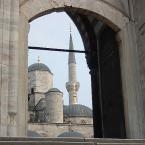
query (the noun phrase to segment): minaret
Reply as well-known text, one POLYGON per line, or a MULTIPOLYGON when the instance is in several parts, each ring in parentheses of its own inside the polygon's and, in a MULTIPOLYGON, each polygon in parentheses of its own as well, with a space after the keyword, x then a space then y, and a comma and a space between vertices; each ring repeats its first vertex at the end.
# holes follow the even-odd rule
MULTIPOLYGON (((69 94, 69 105, 76 104, 77 104, 77 94, 79 87, 79 82, 77 82, 76 73, 76 63, 75 56, 74 52, 69 52, 68 62, 69 74, 68 73, 69 80, 66 84, 66 88, 69 94)), ((69 50, 74 50, 72 38, 71 31, 70 32, 70 37, 69 46, 69 50)))
POLYGON ((38 56, 38 60, 37 58, 38 63, 40 63, 40 56, 38 56))

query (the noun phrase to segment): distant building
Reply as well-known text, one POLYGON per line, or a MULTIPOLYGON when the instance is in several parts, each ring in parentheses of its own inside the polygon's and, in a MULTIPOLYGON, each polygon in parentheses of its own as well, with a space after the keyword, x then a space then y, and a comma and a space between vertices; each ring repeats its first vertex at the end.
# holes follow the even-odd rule
MULTIPOLYGON (((70 51, 68 60, 69 74, 69 80, 66 84, 66 88, 69 94, 69 105, 64 105, 63 102, 63 92, 62 92, 58 89, 53 87, 53 74, 49 68, 44 64, 39 62, 31 65, 28 69, 28 88, 29 92, 28 97, 29 100, 28 105, 28 112, 29 110, 28 117, 28 136, 35 137, 41 136, 50 137, 93 137, 93 125, 92 110, 84 105, 78 104, 77 97, 77 93, 79 89, 79 82, 77 82, 76 73, 76 64, 75 55, 72 51, 71 53, 70 51)), ((72 36, 70 33, 70 38, 69 49, 72 50, 74 49, 73 45, 72 36)))

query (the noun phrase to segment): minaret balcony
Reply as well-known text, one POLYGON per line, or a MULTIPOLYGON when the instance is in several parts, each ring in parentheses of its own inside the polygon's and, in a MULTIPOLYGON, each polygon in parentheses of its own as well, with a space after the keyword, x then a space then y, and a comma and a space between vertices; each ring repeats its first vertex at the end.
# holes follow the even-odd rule
POLYGON ((77 92, 80 86, 79 82, 67 82, 66 84, 66 88, 68 92, 72 91, 76 91, 77 92))

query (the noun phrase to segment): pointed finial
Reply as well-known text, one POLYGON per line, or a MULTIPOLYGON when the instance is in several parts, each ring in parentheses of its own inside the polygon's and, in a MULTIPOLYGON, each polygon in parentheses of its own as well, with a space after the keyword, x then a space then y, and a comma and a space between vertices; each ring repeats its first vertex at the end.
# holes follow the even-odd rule
POLYGON ((38 56, 38 60, 37 60, 39 64, 40 62, 40 56, 38 56))

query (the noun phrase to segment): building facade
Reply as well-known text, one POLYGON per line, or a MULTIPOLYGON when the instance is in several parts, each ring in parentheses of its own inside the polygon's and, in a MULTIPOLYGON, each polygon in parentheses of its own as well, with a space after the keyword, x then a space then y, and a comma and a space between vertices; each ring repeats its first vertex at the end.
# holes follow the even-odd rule
POLYGON ((72 18, 79 30, 83 40, 86 52, 86 59, 91 72, 92 84, 93 119, 94 123, 94 133, 95 137, 128 138, 145 138, 145 115, 144 111, 145 101, 144 84, 145 80, 144 73, 144 54, 145 46, 144 42, 145 36, 145 14, 144 10, 145 0, 93 0, 89 1, 79 0, 78 1, 72 0, 47 0, 43 1, 25 0, 0 0, 0 62, 0 100, 1 104, 0 109, 0 136, 26 136, 27 132, 27 108, 28 82, 26 81, 28 77, 27 69, 28 53, 28 42, 29 22, 43 15, 56 11, 64 11, 72 18), (107 99, 105 91, 106 93, 111 93, 107 99), (115 70, 113 75, 111 73, 111 69, 115 70), (114 109, 108 109, 110 105, 114 109), (113 48, 117 47, 118 52, 113 48), (110 52, 117 52, 110 55, 110 52), (105 61, 105 57, 110 59, 105 61), (116 68, 120 65, 120 70, 116 68), (122 97, 112 97, 117 95, 122 97), (98 49, 100 45, 102 49, 98 49), (114 56, 111 60, 110 56, 114 56), (103 64, 103 68, 99 66, 103 64), (109 81, 111 77, 113 81, 109 81), (116 89, 112 89, 115 85, 116 89), (120 111, 122 115, 118 115, 120 111), (109 114, 107 118, 105 114, 109 114), (109 83, 106 82, 107 78, 109 83), (116 65, 115 62, 119 62, 116 65), (116 136, 116 130, 118 133, 116 136), (109 73, 104 73, 108 71, 109 73), (120 123, 122 127, 120 128, 120 123))
MULTIPOLYGON (((74 52, 69 52, 68 62, 68 66, 69 80, 66 84, 66 88, 69 94, 69 105, 67 105, 63 104, 63 93, 58 89, 53 87, 53 75, 49 68, 46 65, 39 62, 32 65, 28 67, 28 88, 29 92, 28 97, 29 97, 28 106, 28 136, 31 137, 35 137, 39 136, 44 137, 84 137, 89 138, 93 137, 93 125, 92 110, 84 105, 78 104, 77 99, 77 92, 79 89, 79 82, 77 82, 76 67, 76 63, 75 56, 74 52)), ((69 51, 70 50, 74 50, 72 36, 70 33, 69 51)))

